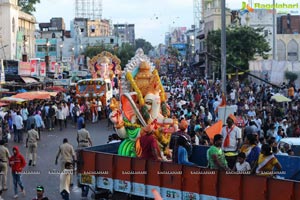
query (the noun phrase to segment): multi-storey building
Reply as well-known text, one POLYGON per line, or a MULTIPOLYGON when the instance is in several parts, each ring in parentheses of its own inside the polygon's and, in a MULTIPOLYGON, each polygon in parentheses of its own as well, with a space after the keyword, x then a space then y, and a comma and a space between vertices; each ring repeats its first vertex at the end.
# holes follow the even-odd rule
POLYGON ((34 36, 35 26, 36 20, 34 16, 28 14, 21 11, 17 0, 0 0, 0 59, 10 59, 21 60, 22 58, 26 59, 34 56, 35 40, 34 36))
POLYGON ((114 26, 113 35, 117 36, 123 42, 121 43, 125 43, 127 42, 131 44, 131 45, 135 45, 135 25, 133 24, 114 24, 114 26))

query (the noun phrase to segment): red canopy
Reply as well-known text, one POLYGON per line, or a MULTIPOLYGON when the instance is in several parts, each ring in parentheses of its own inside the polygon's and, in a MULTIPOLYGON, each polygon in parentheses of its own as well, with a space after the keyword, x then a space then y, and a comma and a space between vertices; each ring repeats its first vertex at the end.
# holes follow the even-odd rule
POLYGON ((39 91, 35 91, 33 92, 29 92, 19 93, 13 96, 13 97, 18 98, 26 99, 26 100, 43 99, 50 99, 50 98, 52 94, 51 92, 39 91))
POLYGON ((53 86, 51 87, 47 87, 46 90, 49 91, 64 92, 68 91, 64 88, 60 86, 53 86))

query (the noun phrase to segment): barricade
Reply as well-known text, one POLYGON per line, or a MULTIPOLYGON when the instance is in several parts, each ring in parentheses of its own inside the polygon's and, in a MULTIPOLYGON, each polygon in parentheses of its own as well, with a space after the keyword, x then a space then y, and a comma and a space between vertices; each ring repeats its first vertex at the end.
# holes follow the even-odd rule
POLYGON ((294 185, 294 194, 293 199, 296 200, 300 199, 300 182, 295 182, 294 185))
POLYGON ((206 171, 206 173, 201 174, 200 185, 200 194, 201 199, 215 199, 216 196, 217 198, 218 192, 218 171, 207 169, 202 169, 206 171))
POLYGON ((79 152, 80 158, 78 168, 78 173, 84 173, 84 171, 95 171, 95 160, 96 152, 87 151, 83 150, 80 150, 79 152))

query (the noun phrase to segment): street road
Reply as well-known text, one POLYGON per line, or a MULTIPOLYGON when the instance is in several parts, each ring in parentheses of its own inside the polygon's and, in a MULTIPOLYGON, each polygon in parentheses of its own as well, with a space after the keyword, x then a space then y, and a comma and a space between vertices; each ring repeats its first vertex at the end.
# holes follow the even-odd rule
MULTIPOLYGON (((68 127, 60 131, 57 125, 54 131, 45 131, 41 132, 41 139, 38 144, 38 158, 36 167, 30 166, 26 166, 24 172, 29 174, 23 174, 22 178, 26 193, 25 198, 20 192, 18 199, 31 200, 36 196, 36 186, 43 185, 45 189, 45 195, 51 200, 60 200, 61 198, 59 190, 59 174, 54 174, 48 173, 52 171, 59 170, 59 164, 55 166, 55 159, 59 146, 62 142, 64 138, 68 138, 69 141, 73 146, 75 150, 77 147, 76 136, 77 132, 77 128, 76 128, 70 124, 70 121, 68 121, 68 127)), ((107 143, 108 136, 113 133, 113 128, 107 129, 107 120, 103 118, 100 122, 92 124, 93 123, 87 123, 86 128, 90 133, 94 146, 103 144, 107 143)), ((8 190, 4 192, 2 196, 5 200, 12 199, 14 195, 11 171, 9 168, 8 177, 8 190)), ((73 181, 74 185, 71 190, 70 199, 73 200, 79 200, 81 196, 81 190, 77 186, 76 178, 73 181)), ((8 147, 12 155, 12 148, 14 145, 18 145, 22 154, 23 154, 26 159, 26 162, 28 162, 25 145, 25 139, 23 144, 19 144, 15 143, 11 140, 8 145, 8 147)), ((89 196, 90 198, 91 193, 90 191, 89 196)))

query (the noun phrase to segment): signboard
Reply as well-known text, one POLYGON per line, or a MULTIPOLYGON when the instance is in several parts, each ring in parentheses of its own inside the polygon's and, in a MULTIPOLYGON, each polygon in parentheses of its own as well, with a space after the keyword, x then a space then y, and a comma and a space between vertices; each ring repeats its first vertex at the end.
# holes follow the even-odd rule
POLYGON ((46 75, 46 62, 40 62, 40 76, 41 76, 45 77, 46 75))
POLYGON ((56 62, 52 62, 51 61, 50 66, 49 72, 51 72, 55 73, 55 68, 56 62))
POLYGON ((29 62, 19 62, 18 75, 23 76, 31 76, 31 63, 29 62))
POLYGON ((31 76, 37 76, 38 74, 37 68, 38 66, 38 60, 32 60, 30 61, 31 69, 31 76))
POLYGON ((1 58, 0 63, 0 84, 4 84, 5 82, 5 75, 3 61, 1 58))

